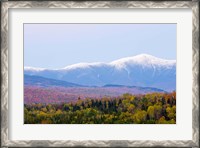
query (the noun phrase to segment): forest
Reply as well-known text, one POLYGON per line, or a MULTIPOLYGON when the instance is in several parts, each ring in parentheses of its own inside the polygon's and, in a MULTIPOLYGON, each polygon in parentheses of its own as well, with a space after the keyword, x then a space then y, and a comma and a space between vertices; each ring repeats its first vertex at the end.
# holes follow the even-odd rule
POLYGON ((97 99, 90 98, 82 99, 79 97, 77 101, 73 102, 65 103, 47 103, 49 104, 41 103, 33 103, 24 105, 24 123, 27 124, 176 124, 176 93, 175 91, 171 93, 151 93, 143 95, 134 95, 127 93, 121 96, 117 97, 105 97, 97 99))

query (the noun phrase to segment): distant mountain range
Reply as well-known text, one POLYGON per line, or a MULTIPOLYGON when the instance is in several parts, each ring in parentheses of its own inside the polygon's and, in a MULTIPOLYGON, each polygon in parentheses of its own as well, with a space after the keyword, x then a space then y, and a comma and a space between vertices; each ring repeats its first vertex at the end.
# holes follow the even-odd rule
POLYGON ((25 73, 24 78, 24 84, 25 86, 48 87, 77 87, 82 88, 86 87, 99 88, 129 88, 133 88, 139 90, 143 90, 153 92, 165 92, 164 90, 156 88, 150 87, 145 87, 133 86, 117 85, 108 84, 103 86, 85 86, 73 83, 68 82, 66 81, 51 79, 50 78, 46 78, 39 76, 34 76, 26 75, 25 73))
POLYGON ((76 86, 102 86, 110 84, 112 85, 135 86, 144 87, 149 88, 147 87, 162 89, 160 90, 172 91, 176 89, 176 60, 168 60, 162 59, 149 55, 145 54, 141 54, 136 56, 124 58, 114 61, 110 63, 80 63, 68 66, 64 68, 60 69, 45 69, 29 67, 24 67, 25 81, 25 86, 29 83, 37 83, 41 85, 45 85, 39 83, 44 81, 48 85, 54 85, 69 86, 67 85, 76 86), (31 76, 39 76, 44 78, 34 77, 28 77, 31 76), (52 81, 49 79, 55 79, 52 81))

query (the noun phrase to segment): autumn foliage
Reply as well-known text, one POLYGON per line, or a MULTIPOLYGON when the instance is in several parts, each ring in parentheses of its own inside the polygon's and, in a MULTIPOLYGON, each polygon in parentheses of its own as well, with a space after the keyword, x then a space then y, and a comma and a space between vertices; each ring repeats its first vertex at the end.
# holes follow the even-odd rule
POLYGON ((88 98, 84 99, 78 98, 77 102, 50 104, 44 104, 40 103, 34 104, 25 104, 24 111, 24 119, 25 124, 176 124, 176 91, 171 93, 154 93, 143 95, 139 95, 125 94, 121 96, 117 97, 105 97, 97 99, 88 98))

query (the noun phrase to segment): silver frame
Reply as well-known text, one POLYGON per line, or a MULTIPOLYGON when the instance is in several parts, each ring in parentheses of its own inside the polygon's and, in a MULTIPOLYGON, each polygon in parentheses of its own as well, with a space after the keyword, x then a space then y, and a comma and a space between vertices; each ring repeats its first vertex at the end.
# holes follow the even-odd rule
POLYGON ((165 1, 161 2, 146 1, 123 1, 119 2, 109 1, 87 1, 83 2, 67 1, 63 2, 55 1, 43 1, 39 2, 33 1, 5 1, 1 3, 1 42, 1 81, 2 79, 1 88, 1 147, 36 147, 40 146, 45 147, 65 147, 82 146, 89 147, 93 146, 106 147, 146 147, 150 146, 157 147, 199 147, 199 82, 198 84, 199 76, 199 1, 192 1, 188 2, 184 1, 173 1, 169 2, 165 1), (96 141, 89 140, 85 141, 74 141, 70 140, 64 141, 38 140, 20 141, 13 141, 8 139, 8 122, 8 108, 9 110, 8 101, 8 65, 8 47, 9 43, 8 36, 8 8, 125 8, 129 9, 134 8, 192 8, 193 17, 192 42, 193 56, 193 62, 192 66, 193 78, 192 99, 193 97, 192 120, 193 136, 192 140, 184 140, 186 141, 179 140, 174 141, 170 140, 162 141, 157 141, 145 140, 139 141, 133 140, 129 140, 96 141))

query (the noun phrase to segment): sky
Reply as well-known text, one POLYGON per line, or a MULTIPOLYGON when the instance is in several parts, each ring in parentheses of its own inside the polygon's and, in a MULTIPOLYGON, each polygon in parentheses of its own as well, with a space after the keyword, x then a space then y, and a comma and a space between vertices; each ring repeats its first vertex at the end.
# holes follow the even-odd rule
POLYGON ((56 69, 63 68, 69 65, 85 62, 103 62, 107 63, 122 58, 134 56, 140 54, 149 54, 160 58, 167 59, 171 59, 176 60, 176 24, 24 24, 24 66, 37 67, 41 68, 56 69))

